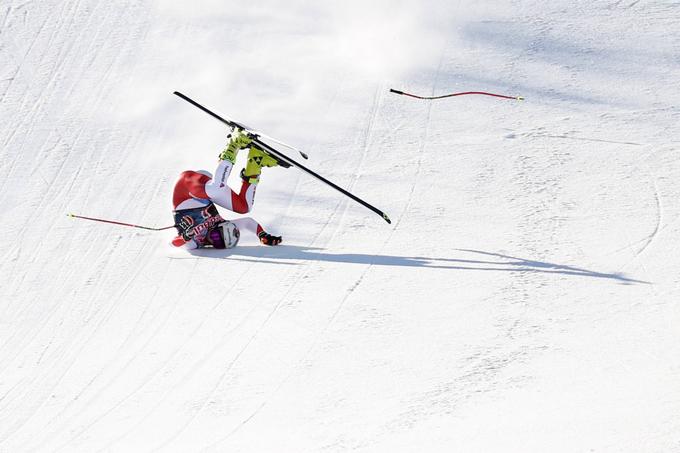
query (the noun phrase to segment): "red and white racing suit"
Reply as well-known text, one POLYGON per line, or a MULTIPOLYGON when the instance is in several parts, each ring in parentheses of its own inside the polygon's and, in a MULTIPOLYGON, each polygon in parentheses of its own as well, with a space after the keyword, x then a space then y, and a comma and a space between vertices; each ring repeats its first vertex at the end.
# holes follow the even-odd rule
MULTIPOLYGON (((184 210, 192 210, 209 207, 211 203, 240 214, 248 213, 252 209, 257 185, 243 180, 238 195, 226 184, 234 165, 229 160, 221 160, 212 178, 204 173, 192 171, 184 171, 181 175, 175 186, 173 194, 173 205, 175 214, 184 210)), ((174 238, 172 244, 178 247, 193 249, 206 245, 206 235, 208 228, 203 228, 201 234, 197 234, 188 240, 180 234, 174 238)), ((241 232, 248 231, 256 235, 265 230, 253 219, 249 217, 239 219, 231 220, 241 232)), ((220 222, 221 218, 205 218, 205 222, 215 223, 220 222)))

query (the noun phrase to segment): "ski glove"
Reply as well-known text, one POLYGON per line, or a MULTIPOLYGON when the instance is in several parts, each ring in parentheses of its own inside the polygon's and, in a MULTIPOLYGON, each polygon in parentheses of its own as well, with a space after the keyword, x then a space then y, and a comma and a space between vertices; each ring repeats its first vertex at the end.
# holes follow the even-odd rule
POLYGON ((273 236, 263 231, 258 234, 259 239, 262 244, 270 246, 274 246, 279 245, 282 241, 282 237, 280 236, 273 236))

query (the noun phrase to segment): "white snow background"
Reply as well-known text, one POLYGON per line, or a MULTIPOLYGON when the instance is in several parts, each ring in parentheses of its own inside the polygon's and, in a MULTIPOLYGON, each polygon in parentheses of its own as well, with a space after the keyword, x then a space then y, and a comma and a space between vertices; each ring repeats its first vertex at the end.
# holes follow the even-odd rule
POLYGON ((0 447, 0 452, 192 452, 680 452, 680 106, 680 2, 668 0, 238 2, 206 1, 0 0, 0 447), (264 169, 253 215, 286 242, 271 249, 246 239, 237 249, 194 256, 169 249, 172 231, 152 232, 68 218, 73 213, 155 226, 171 225, 171 195, 176 176, 185 169, 213 169, 227 133, 223 125, 171 94, 175 90, 309 152, 309 166, 389 213, 393 225, 295 169, 264 169), (525 96, 524 102, 477 96, 421 101, 389 93, 390 87, 425 95, 478 90, 525 96))

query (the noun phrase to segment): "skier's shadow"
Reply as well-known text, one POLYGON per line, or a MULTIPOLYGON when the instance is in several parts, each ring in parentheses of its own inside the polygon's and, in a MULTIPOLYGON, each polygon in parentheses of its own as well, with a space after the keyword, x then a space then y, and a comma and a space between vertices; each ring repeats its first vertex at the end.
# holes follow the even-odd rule
POLYGON ((318 261, 353 264, 367 264, 378 266, 410 267, 467 271, 523 272, 527 273, 558 274, 579 277, 587 277, 613 280, 623 284, 650 283, 630 278, 620 272, 608 273, 595 271, 568 265, 564 265, 516 257, 503 254, 469 249, 456 249, 470 258, 437 258, 418 256, 411 257, 407 256, 379 255, 348 253, 328 253, 319 248, 290 245, 281 245, 273 248, 247 245, 228 250, 201 249, 191 253, 200 256, 232 260, 295 265, 305 261, 318 261))

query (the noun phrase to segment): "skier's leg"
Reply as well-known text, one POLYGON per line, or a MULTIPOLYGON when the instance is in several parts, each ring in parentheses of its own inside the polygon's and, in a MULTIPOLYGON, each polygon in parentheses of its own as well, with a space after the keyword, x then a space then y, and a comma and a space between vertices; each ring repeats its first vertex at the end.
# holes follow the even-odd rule
POLYGON ((241 172, 242 183, 240 191, 237 196, 232 196, 232 201, 233 211, 240 213, 247 213, 252 209, 257 185, 260 179, 261 169, 263 166, 272 167, 278 165, 277 161, 253 145, 249 152, 246 166, 241 172))
POLYGON ((228 209, 238 213, 249 213, 253 207, 256 187, 259 182, 262 167, 266 166, 270 167, 279 165, 272 157, 255 147, 251 147, 246 166, 241 172, 242 184, 238 195, 225 184, 233 168, 233 162, 229 159, 220 161, 218 168, 215 173, 215 178, 206 186, 206 190, 211 199, 217 204, 228 209))
POLYGON ((248 182, 244 179, 239 194, 235 193, 227 184, 228 178, 233 168, 233 163, 228 160, 222 160, 217 167, 214 178, 205 185, 205 190, 210 199, 218 205, 235 212, 240 213, 247 213, 252 209, 255 194, 256 184, 248 182))

